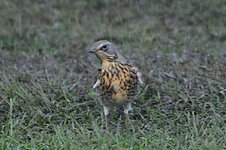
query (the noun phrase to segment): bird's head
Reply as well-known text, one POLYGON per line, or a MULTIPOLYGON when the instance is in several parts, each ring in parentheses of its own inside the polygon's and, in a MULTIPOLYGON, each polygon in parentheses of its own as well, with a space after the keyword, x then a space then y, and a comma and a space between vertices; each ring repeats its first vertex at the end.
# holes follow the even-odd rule
POLYGON ((95 53, 98 58, 101 62, 107 61, 110 62, 108 61, 113 61, 117 60, 118 56, 117 47, 112 43, 106 40, 102 40, 95 42, 91 47, 89 51, 89 52, 94 53, 95 53))

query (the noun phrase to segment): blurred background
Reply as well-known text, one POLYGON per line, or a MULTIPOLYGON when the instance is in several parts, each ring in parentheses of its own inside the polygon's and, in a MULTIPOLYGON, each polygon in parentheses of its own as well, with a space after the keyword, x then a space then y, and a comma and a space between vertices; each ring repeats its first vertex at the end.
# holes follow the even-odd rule
MULTIPOLYGON (((0 0, 0 7, 0 133, 0 142, 3 148, 11 148, 16 146, 23 149, 30 148, 76 148, 86 145, 88 149, 97 149, 99 144, 102 148, 176 148, 225 148, 225 130, 226 86, 226 2, 222 0, 217 1, 207 0, 191 0, 187 1, 167 0, 136 0, 132 1, 108 0, 57 0, 53 1, 37 0, 16 0, 8 1, 0 0), (145 82, 137 99, 134 103, 134 111, 132 117, 134 125, 137 130, 136 134, 127 133, 123 128, 118 129, 116 125, 112 127, 113 133, 104 134, 100 127, 102 108, 98 101, 98 97, 91 88, 95 80, 96 69, 100 66, 94 55, 89 54, 87 50, 92 43, 101 39, 110 40, 121 48, 121 53, 139 68, 143 74, 143 78, 145 82)), ((112 124, 117 123, 120 114, 115 113, 112 118, 112 124)))

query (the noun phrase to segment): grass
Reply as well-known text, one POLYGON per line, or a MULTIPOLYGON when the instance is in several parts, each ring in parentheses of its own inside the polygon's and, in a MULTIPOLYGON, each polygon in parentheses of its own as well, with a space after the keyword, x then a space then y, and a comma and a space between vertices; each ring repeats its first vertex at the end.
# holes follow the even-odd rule
POLYGON ((146 0, 136 1, 125 1, 121 2, 117 0, 75 1, 66 0, 46 1, 13 1, 0 1, 0 123, 0 149, 226 149, 226 129, 225 125, 226 113, 226 62, 226 32, 225 25, 226 5, 225 1, 195 1, 154 1, 150 2, 146 0), (91 43, 99 39, 108 39, 120 46, 124 55, 140 68, 146 84, 141 87, 141 91, 134 103, 134 109, 131 113, 132 122, 135 128, 135 134, 124 129, 124 117, 119 110, 112 114, 109 133, 100 128, 103 115, 102 108, 95 92, 91 88, 95 80, 95 75, 98 63, 94 56, 88 54, 87 50, 91 43))

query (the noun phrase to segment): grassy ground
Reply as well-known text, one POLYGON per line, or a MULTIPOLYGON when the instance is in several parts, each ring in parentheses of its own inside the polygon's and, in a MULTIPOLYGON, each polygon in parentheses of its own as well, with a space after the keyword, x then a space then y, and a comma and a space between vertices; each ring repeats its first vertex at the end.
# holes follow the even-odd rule
POLYGON ((207 0, 173 1, 163 0, 159 1, 155 0, 151 2, 147 0, 133 1, 105 0, 88 1, 57 0, 53 1, 35 0, 18 0, 6 1, 0 0, 0 7, 0 138, 0 149, 133 149, 226 149, 226 143, 226 59, 226 2, 222 0, 217 1, 207 0), (134 109, 131 115, 132 122, 135 128, 135 133, 124 130, 124 118, 120 110, 112 114, 109 133, 101 129, 102 108, 95 93, 91 88, 95 80, 96 69, 99 65, 95 57, 87 53, 87 48, 97 39, 108 39, 120 46, 124 55, 140 68, 145 82, 138 97, 134 103, 134 109))

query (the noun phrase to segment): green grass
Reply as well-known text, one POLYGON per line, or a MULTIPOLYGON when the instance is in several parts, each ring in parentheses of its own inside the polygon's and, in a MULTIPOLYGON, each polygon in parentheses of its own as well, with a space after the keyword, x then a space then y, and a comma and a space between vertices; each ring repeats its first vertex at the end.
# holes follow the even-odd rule
POLYGON ((225 0, 213 1, 209 0, 173 1, 162 0, 149 2, 148 0, 134 1, 105 0, 85 1, 58 0, 54 1, 28 1, 15 0, 11 1, 0 1, 0 134, 0 149, 212 149, 226 149, 226 80, 226 30, 225 26, 226 4, 225 0), (143 75, 145 85, 141 87, 141 91, 133 106, 134 110, 131 114, 132 123, 135 129, 134 133, 125 129, 124 124, 124 117, 120 110, 114 112, 111 117, 110 128, 108 132, 100 128, 103 115, 102 109, 95 91, 91 89, 95 79, 96 70, 99 65, 95 57, 87 53, 88 47, 97 39, 108 39, 120 46, 123 54, 139 67, 143 75))

